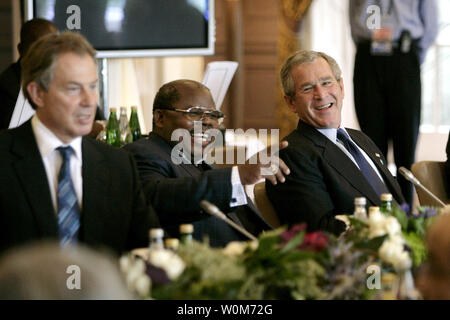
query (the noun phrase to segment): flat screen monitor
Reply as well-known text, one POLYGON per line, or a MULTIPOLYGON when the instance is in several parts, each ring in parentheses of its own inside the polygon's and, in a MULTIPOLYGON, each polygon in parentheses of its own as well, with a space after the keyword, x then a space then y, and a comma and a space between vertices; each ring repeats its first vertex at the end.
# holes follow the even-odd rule
POLYGON ((53 22, 60 31, 66 30, 79 31, 87 38, 97 51, 97 58, 115 58, 161 56, 210 55, 214 54, 215 31, 214 27, 214 0, 27 0, 25 7, 25 16, 27 20, 37 17, 44 18, 53 22))

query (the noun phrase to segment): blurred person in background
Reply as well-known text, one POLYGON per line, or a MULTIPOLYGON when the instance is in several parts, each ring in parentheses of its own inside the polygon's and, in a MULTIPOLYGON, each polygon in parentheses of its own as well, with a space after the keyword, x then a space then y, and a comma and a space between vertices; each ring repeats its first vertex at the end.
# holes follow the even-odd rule
MULTIPOLYGON (((355 110, 361 130, 373 140, 386 158, 389 144, 392 140, 394 159, 397 170, 402 166, 410 169, 414 162, 421 115, 421 66, 428 50, 435 40, 438 32, 438 13, 436 0, 349 0, 349 14, 352 38, 356 46, 356 53, 353 79, 355 110)), ((408 204, 412 206, 413 194, 413 185, 401 175, 397 175, 402 192, 408 204)))
POLYGON ((57 243, 49 242, 40 242, 27 246, 21 247, 5 252, 0 258, 0 300, 86 300, 133 299, 132 294, 127 288, 118 267, 118 263, 112 257, 105 253, 96 252, 84 246, 79 246, 64 250, 57 243))
POLYGON ((450 214, 450 206, 447 206, 442 209, 441 214, 433 223, 428 231, 427 238, 428 260, 426 264, 421 269, 417 285, 424 299, 431 300, 450 300, 450 214))
POLYGON ((50 21, 39 18, 35 18, 24 23, 20 32, 20 42, 17 47, 19 53, 19 57, 18 61, 12 64, 0 74, 0 129, 8 129, 21 86, 21 63, 22 59, 28 51, 32 44, 40 38, 48 34, 57 33, 57 29, 50 21))

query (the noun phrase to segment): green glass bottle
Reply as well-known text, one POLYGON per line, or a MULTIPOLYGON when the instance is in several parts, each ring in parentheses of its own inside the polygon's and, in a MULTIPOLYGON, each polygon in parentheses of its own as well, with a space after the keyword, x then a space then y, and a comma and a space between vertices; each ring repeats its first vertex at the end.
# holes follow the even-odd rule
POLYGON ((117 116, 116 112, 117 112, 116 108, 111 108, 110 110, 110 114, 108 124, 106 128, 106 143, 111 145, 114 146, 119 147, 121 146, 121 142, 120 138, 121 138, 119 125, 118 123, 117 116))
POLYGON ((390 214, 392 211, 392 194, 388 193, 385 193, 381 195, 381 203, 380 210, 385 214, 390 214))
POLYGON ((137 112, 137 108, 136 106, 132 106, 131 109, 131 114, 129 123, 129 127, 132 135, 132 140, 135 141, 139 140, 141 137, 141 133, 138 115, 137 112))
POLYGON ((192 243, 193 237, 194 226, 191 224, 181 224, 179 228, 180 236, 180 240, 182 244, 186 245, 192 243))
POLYGON ((120 107, 119 126, 121 138, 121 145, 124 145, 132 142, 132 135, 129 126, 127 115, 127 111, 126 107, 120 107))

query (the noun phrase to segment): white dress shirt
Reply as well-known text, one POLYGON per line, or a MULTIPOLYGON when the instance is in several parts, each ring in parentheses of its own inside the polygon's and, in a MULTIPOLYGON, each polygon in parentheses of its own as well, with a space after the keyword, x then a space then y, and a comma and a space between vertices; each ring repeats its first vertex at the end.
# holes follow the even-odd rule
MULTIPOLYGON (((345 147, 343 143, 338 139, 337 138, 337 129, 333 128, 328 128, 330 129, 316 129, 325 136, 344 152, 355 164, 359 169, 359 167, 357 163, 351 154, 345 147)), ((385 184, 384 180, 379 172, 377 168, 371 159, 366 153, 366 152, 359 147, 351 138, 347 131, 343 127, 339 127, 345 131, 350 139, 359 150, 362 154, 371 167, 372 167, 383 183, 385 184)))
POLYGON ((78 137, 72 140, 69 144, 65 144, 55 136, 53 132, 48 129, 39 119, 36 113, 31 120, 31 124, 38 148, 42 158, 46 173, 52 199, 53 206, 56 214, 58 211, 57 199, 58 179, 59 172, 62 165, 62 157, 60 153, 56 148, 63 146, 71 146, 74 151, 71 155, 70 162, 70 171, 73 184, 77 197, 80 208, 82 208, 82 186, 83 182, 82 175, 82 155, 81 144, 82 138, 78 137))

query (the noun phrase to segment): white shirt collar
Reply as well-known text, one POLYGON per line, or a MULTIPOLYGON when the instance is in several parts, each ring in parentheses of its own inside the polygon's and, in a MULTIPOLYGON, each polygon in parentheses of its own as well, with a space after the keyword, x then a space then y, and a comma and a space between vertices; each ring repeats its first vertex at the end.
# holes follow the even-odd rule
MULTIPOLYGON (((336 144, 337 142, 337 130, 339 129, 333 128, 328 128, 322 129, 316 128, 317 130, 318 131, 328 138, 331 141, 336 144)), ((340 126, 339 128, 344 130, 347 134, 350 138, 350 136, 346 130, 343 126, 340 126)))
POLYGON ((34 133, 38 148, 43 158, 46 157, 53 152, 57 148, 61 146, 71 146, 74 151, 74 155, 77 159, 81 161, 82 157, 81 147, 82 137, 77 137, 72 140, 69 144, 64 143, 49 129, 41 122, 36 113, 32 118, 31 122, 33 133, 34 133))

